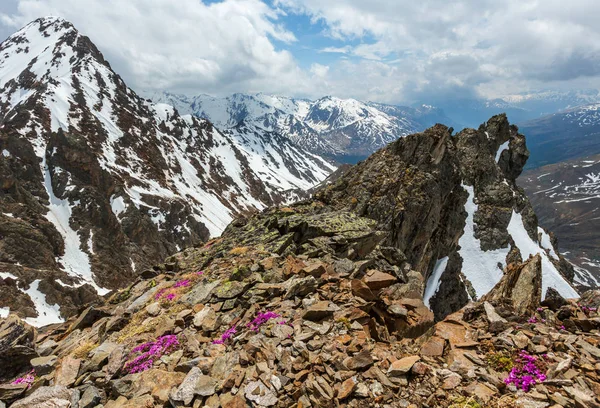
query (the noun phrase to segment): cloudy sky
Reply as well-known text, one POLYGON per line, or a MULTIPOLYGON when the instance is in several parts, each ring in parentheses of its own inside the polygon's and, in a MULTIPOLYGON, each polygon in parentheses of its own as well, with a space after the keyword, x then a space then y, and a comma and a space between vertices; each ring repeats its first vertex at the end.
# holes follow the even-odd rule
POLYGON ((114 68, 136 90, 167 90, 189 94, 202 93, 221 95, 236 92, 263 92, 297 96, 318 97, 326 94, 395 103, 408 103, 466 96, 494 97, 508 94, 546 89, 595 89, 600 87, 600 0, 586 0, 302 0, 0 0, 0 37, 5 38, 32 19, 48 15, 57 15, 68 19, 84 34, 89 36, 103 52, 114 68))

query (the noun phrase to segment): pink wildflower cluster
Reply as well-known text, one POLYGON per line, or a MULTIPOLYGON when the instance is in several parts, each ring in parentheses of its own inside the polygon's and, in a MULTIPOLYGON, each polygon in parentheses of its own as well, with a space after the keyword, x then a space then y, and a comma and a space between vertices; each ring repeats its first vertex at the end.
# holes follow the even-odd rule
POLYGON ((248 328, 256 332, 258 332, 260 328, 260 326, 268 321, 268 320, 273 319, 280 317, 280 315, 274 312, 269 311, 264 313, 260 312, 253 320, 246 325, 248 328))
MULTIPOLYGON (((276 313, 271 311, 261 312, 250 322, 246 324, 246 328, 247 328, 253 331, 258 332, 261 326, 268 321, 280 317, 280 315, 276 313)), ((217 339, 212 342, 214 344, 223 344, 237 333, 237 325, 234 325, 223 333, 220 338, 217 339)), ((277 321, 277 324, 283 325, 287 324, 292 325, 285 320, 277 321)))
POLYGON ((579 304, 580 309, 587 315, 588 315, 593 312, 596 312, 598 309, 595 307, 589 307, 579 304))
POLYGON ((196 272, 196 273, 198 276, 202 276, 204 273, 205 272, 201 270, 201 271, 196 272))
POLYGON ((130 356, 137 353, 142 353, 124 365, 124 371, 132 374, 142 372, 150 369, 155 361, 164 355, 168 354, 174 350, 180 345, 176 335, 167 335, 156 338, 156 341, 144 343, 132 349, 130 356))
POLYGON ((237 333, 237 327, 238 326, 234 325, 223 333, 220 338, 213 341, 212 343, 215 344, 223 344, 230 339, 233 335, 237 333))
POLYGON ((27 385, 27 389, 31 387, 35 380, 35 371, 31 370, 29 373, 22 377, 20 377, 14 380, 11 384, 16 385, 23 384, 27 385))
POLYGON ((536 316, 532 316, 532 317, 528 319, 528 323, 533 324, 540 323, 538 322, 545 323, 546 323, 546 320, 544 319, 538 320, 536 316))
POLYGON ((543 372, 544 362, 537 358, 537 357, 529 355, 526 351, 521 351, 514 361, 515 364, 508 376, 504 381, 507 384, 512 384, 526 392, 530 390, 532 386, 538 382, 542 382, 546 380, 546 376, 543 372))
POLYGON ((164 289, 161 289, 156 293, 154 297, 156 299, 154 300, 158 300, 162 297, 166 290, 166 288, 162 288, 164 289))
POLYGON ((176 284, 172 287, 175 288, 184 287, 188 287, 190 284, 190 280, 188 279, 184 279, 186 280, 181 280, 175 283, 176 284))

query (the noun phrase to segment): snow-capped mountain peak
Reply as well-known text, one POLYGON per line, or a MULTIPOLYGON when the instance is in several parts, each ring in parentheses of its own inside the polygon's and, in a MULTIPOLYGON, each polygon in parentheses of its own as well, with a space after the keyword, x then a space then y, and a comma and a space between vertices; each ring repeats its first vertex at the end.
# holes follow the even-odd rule
MULTIPOLYGON (((235 216, 298 197, 303 191, 323 181, 335 168, 324 160, 281 138, 257 128, 237 126, 220 133, 210 122, 192 115, 184 109, 183 99, 173 106, 141 99, 111 68, 95 45, 65 20, 52 17, 35 20, 0 44, 0 177, 5 193, 0 199, 0 225, 7 225, 11 235, 8 245, 0 238, 0 269, 16 277, 20 289, 16 297, 27 297, 35 303, 26 288, 36 280, 36 300, 46 295, 59 300, 59 318, 67 316, 71 295, 64 297, 64 291, 88 290, 91 285, 100 295, 131 280, 136 274, 180 249, 220 234, 235 216), (37 232, 33 239, 27 228, 37 232)), ((246 110, 253 117, 272 108, 258 102, 246 110)), ((246 103, 243 94, 232 99, 239 105, 246 103)), ((55 310, 38 302, 36 310, 55 310)))

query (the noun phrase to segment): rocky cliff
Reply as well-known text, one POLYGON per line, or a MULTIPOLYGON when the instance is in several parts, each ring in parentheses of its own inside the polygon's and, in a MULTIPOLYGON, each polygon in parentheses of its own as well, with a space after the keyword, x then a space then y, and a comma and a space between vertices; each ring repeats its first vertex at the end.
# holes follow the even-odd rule
POLYGON ((419 272, 426 280, 424 300, 440 318, 457 310, 471 299, 479 299, 493 288, 503 276, 503 269, 510 263, 523 261, 539 253, 542 258, 542 296, 550 286, 568 298, 578 296, 569 283, 573 275, 572 267, 553 246, 547 233, 538 226, 535 214, 524 192, 515 182, 527 160, 528 154, 524 138, 515 126, 511 126, 503 114, 492 118, 478 129, 466 129, 455 135, 445 126, 437 125, 422 133, 405 137, 377 152, 315 195, 329 209, 351 211, 360 216, 375 220, 379 229, 385 233, 380 245, 393 248, 401 262, 396 266, 402 270, 408 268, 419 272))
POLYGON ((283 137, 265 132, 260 133, 240 128, 222 134, 207 121, 180 114, 168 105, 151 103, 138 97, 111 68, 98 49, 69 23, 58 18, 44 18, 32 22, 0 44, 0 261, 0 317, 12 310, 36 325, 59 322, 78 312, 80 306, 98 300, 98 296, 132 282, 137 275, 169 255, 218 235, 234 217, 297 198, 307 189, 322 181, 334 168, 323 160, 293 145, 283 137))
POLYGON ((167 258, 168 266, 112 295, 105 304, 90 307, 66 323, 35 330, 12 315, 0 321, 1 399, 16 407, 43 407, 50 400, 55 406, 104 407, 339 407, 596 407, 600 403, 599 292, 587 292, 579 301, 563 298, 577 295, 568 283, 570 269, 536 227, 535 216, 521 190, 513 184, 527 157, 524 138, 500 115, 476 130, 466 130, 452 137, 451 130, 441 125, 394 142, 316 193, 313 199, 235 219, 220 237, 167 258))

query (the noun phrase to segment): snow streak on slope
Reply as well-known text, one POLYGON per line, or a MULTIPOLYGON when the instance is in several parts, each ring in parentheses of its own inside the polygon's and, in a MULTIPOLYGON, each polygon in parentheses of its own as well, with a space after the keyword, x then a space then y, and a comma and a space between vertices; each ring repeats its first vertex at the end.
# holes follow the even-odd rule
POLYGON ((432 297, 436 294, 439 289, 441 282, 441 278, 446 269, 449 257, 445 257, 438 260, 435 265, 432 273, 427 282, 424 294, 423 299, 424 304, 430 309, 430 301, 432 297))
POLYGON ((44 159, 42 163, 44 175, 44 185, 50 199, 49 210, 45 217, 55 225, 56 229, 60 232, 63 238, 65 247, 63 256, 59 258, 59 262, 64 266, 66 272, 71 275, 79 278, 93 286, 99 295, 106 295, 110 290, 100 287, 95 283, 88 254, 82 251, 79 235, 71 228, 70 223, 72 212, 71 206, 67 200, 57 198, 53 192, 49 170, 46 165, 44 159))
POLYGON ((499 282, 503 275, 503 269, 506 263, 506 257, 509 252, 509 248, 503 248, 494 250, 486 251, 481 250, 480 240, 475 237, 475 230, 474 215, 478 208, 474 201, 475 194, 473 186, 468 186, 463 184, 462 186, 469 194, 465 207, 467 213, 467 217, 464 232, 459 241, 460 249, 459 253, 463 261, 462 272, 471 283, 478 298, 486 294, 499 282), (502 264, 502 269, 497 266, 502 264))
MULTIPOLYGON (((464 232, 459 241, 460 249, 459 253, 463 261, 462 272, 472 284, 478 298, 480 298, 491 290, 502 278, 507 256, 510 251, 509 247, 486 251, 481 250, 480 240, 475 238, 474 215, 477 210, 477 206, 474 202, 474 187, 463 185, 463 187, 469 194, 465 208, 467 216, 464 232)), ((542 258, 542 298, 544 298, 548 287, 554 287, 564 298, 577 298, 578 294, 551 262, 545 249, 546 247, 552 256, 556 255, 549 238, 544 231, 541 244, 530 238, 524 226, 521 214, 513 211, 507 230, 521 254, 524 261, 533 255, 539 254, 542 258)))
POLYGON ((25 290, 24 292, 29 295, 35 306, 38 316, 35 318, 26 318, 25 321, 29 324, 35 327, 40 327, 51 324, 64 322, 64 320, 60 314, 60 307, 57 305, 49 305, 46 300, 46 295, 39 291, 38 287, 41 280, 35 280, 30 285, 29 289, 25 290))
POLYGON ((578 294, 557 270, 542 247, 530 238, 523 224, 522 216, 513 210, 513 213, 508 227, 508 231, 521 253, 523 259, 526 259, 533 255, 540 254, 542 259, 542 299, 545 298, 546 292, 549 287, 554 287, 564 298, 578 298, 578 294))

